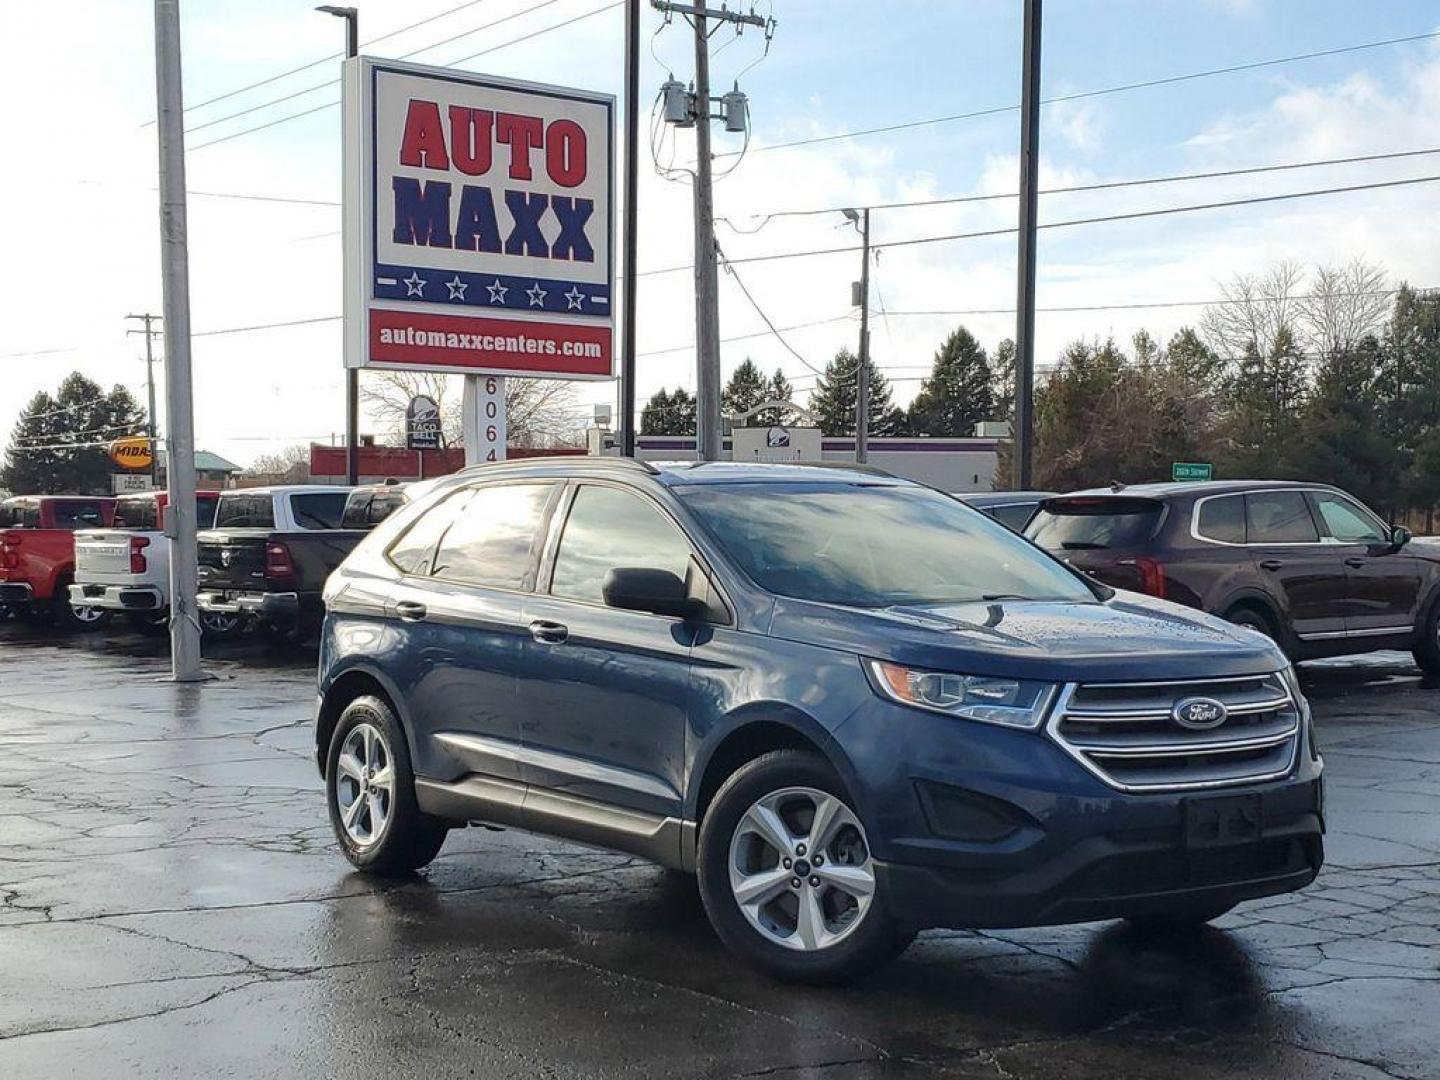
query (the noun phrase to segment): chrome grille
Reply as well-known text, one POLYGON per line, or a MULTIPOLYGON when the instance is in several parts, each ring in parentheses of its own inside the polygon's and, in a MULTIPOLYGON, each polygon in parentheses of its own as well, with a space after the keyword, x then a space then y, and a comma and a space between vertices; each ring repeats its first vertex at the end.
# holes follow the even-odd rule
POLYGON ((1215 787, 1267 780, 1285 775, 1294 764, 1301 726, 1301 709, 1280 672, 1239 678, 1147 683, 1087 683, 1066 685, 1048 724, 1049 734, 1080 763, 1106 783, 1121 790, 1140 792, 1215 787), (1177 704, 1195 697, 1222 703, 1228 711, 1223 723, 1206 731, 1182 727, 1173 714, 1177 704))

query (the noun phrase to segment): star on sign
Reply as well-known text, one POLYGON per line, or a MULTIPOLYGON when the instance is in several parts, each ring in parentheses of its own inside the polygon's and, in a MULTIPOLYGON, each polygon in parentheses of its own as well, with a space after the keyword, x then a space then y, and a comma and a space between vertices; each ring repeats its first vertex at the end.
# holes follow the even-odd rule
POLYGON ((563 294, 567 302, 567 310, 583 310, 582 305, 586 297, 577 287, 573 286, 571 290, 563 294))
POLYGON ((419 277, 417 272, 413 271, 408 278, 402 279, 407 288, 407 297, 412 296, 423 296, 423 290, 428 281, 419 277))
POLYGON ((468 283, 461 282, 457 275, 450 281, 444 283, 449 291, 449 299, 454 300, 464 300, 466 291, 468 287, 468 283))
POLYGON ((505 295, 508 291, 508 287, 504 286, 497 277, 495 281, 486 287, 489 293, 490 302, 502 304, 505 302, 505 295))
POLYGON ((537 281, 530 290, 525 290, 526 294, 529 298, 530 306, 535 307, 542 307, 547 293, 540 286, 537 281))

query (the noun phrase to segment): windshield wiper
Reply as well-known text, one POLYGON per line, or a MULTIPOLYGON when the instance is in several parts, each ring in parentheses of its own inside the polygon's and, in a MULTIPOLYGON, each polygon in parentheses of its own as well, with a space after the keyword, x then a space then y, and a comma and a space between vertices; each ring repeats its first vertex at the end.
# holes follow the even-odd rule
POLYGON ((1062 541, 1061 547, 1066 550, 1108 550, 1110 545, 1097 542, 1087 541, 1062 541))
POLYGON ((988 602, 1011 600, 1024 601, 1032 598, 1020 594, 1008 593, 992 593, 990 594, 982 594, 981 599, 988 602))

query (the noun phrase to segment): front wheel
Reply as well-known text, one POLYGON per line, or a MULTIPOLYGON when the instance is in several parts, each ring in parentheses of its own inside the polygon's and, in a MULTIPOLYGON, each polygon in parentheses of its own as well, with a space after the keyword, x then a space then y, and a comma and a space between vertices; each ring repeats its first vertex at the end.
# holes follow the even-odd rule
POLYGON ((1428 675, 1440 675, 1440 598, 1431 604, 1413 654, 1416 664, 1428 675))
POLYGON ((880 966, 902 951, 914 937, 898 928, 886 909, 865 830, 839 778, 822 758, 812 753, 785 749, 752 760, 729 778, 716 795, 701 825, 698 859, 700 893, 708 916, 725 945, 765 971, 784 980, 814 983, 842 982, 880 966))
POLYGON ((1164 934, 1195 931, 1232 910, 1235 905, 1231 903, 1217 903, 1204 906, 1180 906, 1171 911, 1131 917, 1125 921, 1142 933, 1164 934))
POLYGON ((397 875, 419 869, 434 859, 446 839, 448 825, 420 811, 415 798, 413 773, 403 731, 390 705, 376 696, 358 696, 345 707, 333 733, 327 755, 326 780, 327 805, 332 826, 344 854, 357 869, 381 875, 397 875))

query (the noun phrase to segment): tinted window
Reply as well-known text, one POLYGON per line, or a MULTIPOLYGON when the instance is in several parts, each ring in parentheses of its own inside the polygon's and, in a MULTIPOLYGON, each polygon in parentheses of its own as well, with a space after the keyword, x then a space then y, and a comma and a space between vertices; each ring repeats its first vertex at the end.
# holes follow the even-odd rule
POLYGON ((105 527, 105 522, 101 503, 97 501, 67 501, 56 501, 53 505, 54 528, 67 530, 105 527))
POLYGON ((16 515, 13 506, 7 502, 0 502, 0 528, 8 527, 14 523, 16 515))
POLYGON ((667 570, 686 580, 690 562, 691 546, 674 524, 645 499, 618 489, 600 486, 583 486, 578 492, 566 523, 556 559, 550 592, 556 596, 603 604, 602 586, 606 573, 612 568, 643 568, 667 570))
POLYGON ((1343 543, 1355 543, 1374 544, 1385 542, 1385 537, 1378 522, 1366 512, 1349 500, 1331 493, 1316 493, 1314 497, 1327 538, 1343 543))
POLYGON ((1316 543, 1319 537, 1304 494, 1299 491, 1275 491, 1249 494, 1245 497, 1248 542, 1252 544, 1301 543, 1316 543))
POLYGON ((433 571, 433 576, 480 585, 512 589, 528 589, 533 582, 532 572, 540 544, 540 526, 546 503, 553 490, 552 484, 511 484, 477 488, 441 540, 433 571))
POLYGON ((344 492, 324 492, 309 494, 295 494, 290 496, 291 513, 298 528, 309 530, 340 529, 347 496, 344 492))
POLYGON ((114 516, 114 527, 135 530, 155 530, 159 528, 159 515, 157 499, 149 497, 136 499, 122 499, 117 501, 114 516))
POLYGON ((207 529, 212 527, 214 523, 218 504, 218 497, 214 495, 198 495, 196 502, 197 529, 207 529))
POLYGON ((342 514, 342 527, 348 529, 358 529, 366 527, 368 510, 373 496, 367 492, 354 492, 347 497, 342 514))
POLYGON ((392 490, 376 494, 372 499, 368 509, 367 526, 372 526, 380 523, 405 504, 406 498, 402 491, 392 490))
POLYGON ((389 549, 388 556, 392 563, 404 573, 424 576, 430 573, 439 540, 471 497, 471 490, 462 490, 443 500, 428 510, 407 528, 389 549))
POLYGON ((1245 504, 1243 495, 1210 498, 1201 503, 1197 525, 1198 534, 1207 539, 1227 543, 1242 544, 1246 542, 1245 504))
POLYGON ((31 528, 40 528, 40 509, 38 503, 21 504, 17 511, 15 524, 20 527, 31 528))
POLYGON ((1022 532, 1034 514, 1037 505, 1033 503, 1001 505, 986 508, 986 512, 1013 531, 1022 532))
POLYGON ((1140 546, 1152 539, 1161 517, 1163 505, 1151 499, 1100 496, 1048 500, 1043 503, 1024 533, 1036 543, 1050 551, 1094 550, 1140 546))
POLYGON ((1034 549, 997 522, 947 496, 923 488, 869 483, 769 483, 761 484, 709 484, 675 489, 734 561, 764 589, 787 596, 859 607, 977 601, 1001 596, 1043 600, 1094 601, 1094 594, 1072 573, 1034 549))
POLYGON ((220 496, 213 525, 217 528, 274 528, 273 497, 269 494, 227 494, 220 496))

